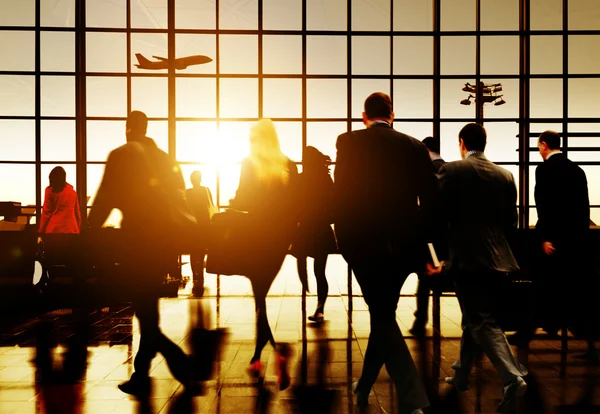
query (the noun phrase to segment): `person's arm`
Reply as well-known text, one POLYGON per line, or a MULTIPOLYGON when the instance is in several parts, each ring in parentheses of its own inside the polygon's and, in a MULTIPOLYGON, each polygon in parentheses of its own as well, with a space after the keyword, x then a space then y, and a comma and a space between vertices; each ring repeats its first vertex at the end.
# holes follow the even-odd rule
POLYGON ((111 152, 107 160, 103 177, 92 206, 88 218, 88 227, 96 229, 101 227, 109 216, 112 209, 116 207, 116 197, 118 190, 118 186, 119 178, 118 174, 119 164, 119 159, 115 152, 111 152))
POLYGON ((41 214, 40 222, 38 232, 40 235, 45 234, 50 218, 55 208, 54 195, 50 186, 45 189, 45 194, 44 201, 41 214))
POLYGON ((510 172, 510 181, 508 184, 507 191, 506 208, 504 216, 505 216, 505 228, 506 234, 509 239, 512 239, 516 231, 518 223, 517 198, 517 190, 515 181, 513 176, 510 172))
POLYGON ((437 201, 439 195, 438 186, 438 180, 435 171, 436 169, 425 146, 420 144, 417 154, 418 158, 416 164, 419 171, 415 171, 415 176, 418 181, 418 190, 419 204, 424 223, 425 241, 432 242, 436 239, 439 229, 438 216, 440 215, 436 211, 439 205, 437 201))

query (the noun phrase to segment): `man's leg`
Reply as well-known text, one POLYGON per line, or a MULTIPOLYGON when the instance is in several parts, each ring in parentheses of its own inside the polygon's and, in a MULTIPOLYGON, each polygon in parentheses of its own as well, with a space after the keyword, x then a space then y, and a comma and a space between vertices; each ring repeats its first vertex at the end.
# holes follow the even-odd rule
POLYGON ((429 281, 425 279, 428 276, 419 274, 419 277, 416 294, 416 309, 414 314, 415 320, 410 331, 411 335, 420 336, 424 335, 425 329, 428 319, 430 289, 430 285, 429 281))
POLYGON ((385 364, 387 370, 396 385, 401 413, 409 413, 415 410, 429 405, 425 391, 413 360, 398 326, 395 313, 400 294, 401 288, 408 274, 400 269, 393 259, 384 257, 355 264, 353 268, 369 309, 371 322, 371 331, 364 360, 363 371, 356 388, 357 393, 368 394, 375 382, 381 368, 385 364))

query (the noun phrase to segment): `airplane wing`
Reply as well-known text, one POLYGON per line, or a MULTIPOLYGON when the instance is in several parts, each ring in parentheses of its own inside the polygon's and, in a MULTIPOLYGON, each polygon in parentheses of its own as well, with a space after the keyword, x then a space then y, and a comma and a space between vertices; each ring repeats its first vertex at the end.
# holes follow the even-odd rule
POLYGON ((155 56, 153 56, 153 58, 163 61, 167 61, 168 59, 163 57, 155 56))

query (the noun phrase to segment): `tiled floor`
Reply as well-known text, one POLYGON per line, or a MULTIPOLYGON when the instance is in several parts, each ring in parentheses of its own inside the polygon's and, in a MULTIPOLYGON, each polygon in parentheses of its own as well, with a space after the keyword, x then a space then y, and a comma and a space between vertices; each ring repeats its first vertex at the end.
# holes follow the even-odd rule
MULTIPOLYGON (((180 292, 180 298, 161 300, 161 325, 164 332, 189 352, 187 337, 191 320, 199 305, 210 312, 209 325, 229 328, 230 334, 214 379, 206 383, 205 395, 188 399, 182 396, 180 384, 173 379, 161 355, 153 361, 151 374, 154 387, 152 396, 147 402, 140 402, 120 392, 116 386, 132 374, 132 363, 139 341, 137 323, 127 308, 113 308, 106 313, 92 315, 93 326, 85 381, 75 384, 38 386, 35 382, 33 320, 3 331, 0 346, 0 413, 261 413, 324 412, 347 413, 357 412, 348 385, 360 375, 369 330, 368 313, 356 282, 352 285, 353 297, 349 302, 346 274, 340 271, 330 274, 330 297, 326 306, 327 323, 321 328, 303 324, 302 298, 297 295, 299 284, 293 272, 282 272, 275 283, 268 301, 268 316, 277 341, 291 343, 294 350, 292 361, 293 386, 282 392, 278 392, 272 350, 266 347, 262 359, 267 368, 263 383, 249 377, 245 370, 253 352, 254 326, 253 298, 245 296, 250 285, 242 278, 220 278, 219 292, 229 289, 236 297, 217 297, 217 281, 208 276, 209 298, 201 300, 188 299, 189 286, 180 292), (314 407, 315 401, 324 406, 324 401, 333 401, 335 407, 330 411, 320 411, 314 407), (311 387, 299 388, 304 383, 311 387)), ((455 297, 442 298, 440 378, 432 378, 433 343, 429 326, 429 339, 421 343, 407 335, 413 319, 414 298, 402 297, 396 315, 436 406, 432 412, 493 413, 500 398, 500 384, 494 369, 486 358, 478 372, 480 388, 475 386, 464 394, 457 395, 440 379, 450 374, 450 366, 458 355, 460 311, 455 297)), ((584 350, 584 343, 571 338, 566 379, 559 377, 560 341, 539 337, 533 343, 529 354, 530 387, 519 409, 520 413, 594 412, 592 405, 600 402, 594 391, 597 370, 574 359, 572 354, 584 350), (587 391, 590 397, 587 408, 576 407, 571 411, 559 411, 560 406, 577 404, 587 391)), ((395 413, 393 390, 383 369, 370 399, 369 413, 395 413)), ((66 337, 70 333, 68 323, 73 315, 53 315, 57 337, 66 337)), ((316 303, 316 297, 310 293, 306 300, 306 312, 311 313, 316 303)), ((415 280, 407 280, 403 293, 414 293, 415 280)), ((63 349, 60 345, 55 351, 58 365, 63 349)))

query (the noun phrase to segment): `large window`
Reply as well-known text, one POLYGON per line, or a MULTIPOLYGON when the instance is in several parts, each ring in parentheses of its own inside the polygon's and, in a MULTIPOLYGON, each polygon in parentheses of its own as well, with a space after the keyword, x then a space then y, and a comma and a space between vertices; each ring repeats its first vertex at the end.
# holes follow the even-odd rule
MULTIPOLYGON (((142 1, 120 0, 0 0, 0 172, 3 178, 0 199, 41 206, 48 173, 55 164, 64 166, 84 205, 90 206, 102 176, 104 162, 110 150, 125 142, 124 119, 132 108, 146 112, 151 119, 148 133, 160 147, 178 158, 187 181, 192 170, 199 169, 220 206, 226 206, 236 190, 242 158, 248 153, 248 131, 253 122, 264 116, 276 122, 284 152, 300 164, 303 146, 312 145, 335 159, 335 137, 346 130, 361 128, 362 102, 372 91, 384 91, 392 96, 396 113, 395 128, 421 139, 432 134, 440 137, 443 158, 449 161, 459 158, 457 132, 476 117, 475 105, 460 105, 469 93, 462 91, 465 83, 502 83, 505 105, 484 105, 484 120, 489 138, 487 157, 511 170, 519 184, 521 225, 536 223, 533 195, 535 165, 542 161, 536 151, 536 136, 546 128, 562 132, 564 151, 587 171, 594 222, 600 223, 600 131, 598 91, 600 87, 600 60, 595 52, 600 46, 600 4, 595 0, 326 0, 148 0, 142 1), (169 71, 138 68, 138 54, 153 61, 196 55, 210 56, 212 62, 169 71), (520 20, 522 2, 529 12, 527 20, 520 20)), ((108 223, 118 226, 119 214, 114 213, 108 223)))

